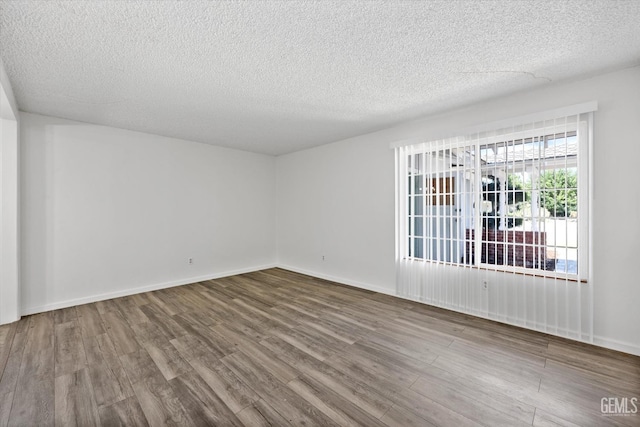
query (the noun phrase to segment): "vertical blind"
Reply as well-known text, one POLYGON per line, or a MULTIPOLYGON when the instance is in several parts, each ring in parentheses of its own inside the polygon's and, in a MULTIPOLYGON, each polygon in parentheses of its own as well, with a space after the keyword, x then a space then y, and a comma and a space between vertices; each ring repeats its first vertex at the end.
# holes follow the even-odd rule
POLYGON ((469 133, 460 136, 395 147, 396 171, 396 255, 397 295, 454 310, 588 342, 593 340, 592 313, 593 288, 590 257, 591 219, 590 215, 592 122, 594 108, 583 108, 570 114, 536 120, 469 133))

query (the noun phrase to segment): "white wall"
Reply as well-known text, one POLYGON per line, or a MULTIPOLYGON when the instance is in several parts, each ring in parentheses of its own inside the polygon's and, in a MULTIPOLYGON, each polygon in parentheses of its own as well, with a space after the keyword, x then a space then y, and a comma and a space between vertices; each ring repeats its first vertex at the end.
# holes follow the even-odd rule
POLYGON ((278 261, 282 266, 349 284, 395 294, 394 235, 394 154, 388 145, 394 141, 419 137, 427 140, 456 134, 461 129, 485 123, 596 100, 600 106, 594 121, 594 246, 594 334, 596 344, 640 354, 640 319, 637 257, 640 252, 640 222, 635 219, 640 211, 640 194, 635 186, 638 182, 637 165, 640 154, 640 66, 580 81, 551 85, 545 88, 485 102, 447 113, 407 123, 390 129, 279 157, 277 161, 278 215, 277 237, 278 245, 278 261))
POLYGON ((18 110, 9 80, 6 74, 3 64, 0 58, 0 198, 1 202, 0 209, 0 324, 13 322, 20 318, 19 301, 19 187, 19 153, 18 110))
POLYGON ((278 249, 279 263, 285 267, 371 289, 390 292, 394 290, 394 173, 393 154, 387 143, 373 143, 365 137, 338 144, 328 145, 279 157, 277 166, 278 210, 278 249))
POLYGON ((157 288, 272 266, 275 261, 275 158, 197 143, 21 112, 22 174, 22 309, 25 314, 157 288))

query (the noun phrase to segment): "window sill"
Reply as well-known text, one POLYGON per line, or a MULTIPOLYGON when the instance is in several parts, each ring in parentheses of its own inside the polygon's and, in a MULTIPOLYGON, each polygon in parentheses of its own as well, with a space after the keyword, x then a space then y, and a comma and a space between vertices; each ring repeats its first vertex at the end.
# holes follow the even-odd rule
POLYGON ((560 273, 558 272, 541 272, 545 270, 530 269, 528 268, 510 266, 486 264, 473 265, 431 260, 420 258, 414 258, 406 257, 405 260, 424 262, 432 264, 453 266, 454 267, 499 272, 549 279, 563 280, 563 281, 587 284, 589 280, 577 278, 577 275, 560 273))

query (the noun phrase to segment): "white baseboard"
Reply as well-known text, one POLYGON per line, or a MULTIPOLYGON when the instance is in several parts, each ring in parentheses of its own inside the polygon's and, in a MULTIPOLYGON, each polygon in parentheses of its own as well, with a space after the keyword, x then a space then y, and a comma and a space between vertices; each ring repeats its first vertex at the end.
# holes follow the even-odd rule
POLYGON ((283 264, 278 264, 277 267, 286 270, 322 279, 359 288, 389 295, 395 296, 395 290, 390 290, 386 288, 376 286, 365 283, 342 278, 338 277, 315 272, 283 264))
POLYGON ((594 343, 592 344, 599 346, 635 355, 640 357, 640 346, 636 345, 626 342, 618 340, 607 338, 600 336, 594 336, 594 343))
MULTIPOLYGON (((146 292, 205 281, 272 268, 278 268, 362 289, 376 292, 424 304, 431 305, 423 301, 407 297, 398 296, 394 290, 361 282, 320 273, 283 264, 270 264, 217 273, 204 276, 188 278, 139 287, 80 298, 33 307, 22 308, 21 315, 27 315, 80 305, 146 292)), ((635 355, 640 356, 640 346, 631 343, 599 336, 595 336, 592 344, 602 347, 635 355)), ((555 334, 536 328, 531 328, 507 321, 492 318, 477 312, 465 311, 447 307, 439 307, 445 309, 517 326, 550 334, 555 334)))
POLYGON ((33 307, 24 307, 21 311, 21 315, 28 315, 64 308, 90 303, 131 295, 146 292, 210 280, 241 274, 272 268, 277 266, 274 264, 270 264, 223 272, 202 276, 182 279, 155 284, 132 288, 74 299, 33 307))
POLYGON ((376 292, 444 309, 460 313, 474 316, 539 332, 593 345, 609 349, 640 356, 640 346, 625 342, 595 335, 593 343, 575 338, 571 338, 545 330, 543 326, 537 325, 531 327, 509 319, 501 319, 490 316, 478 310, 467 310, 450 307, 446 307, 428 303, 414 298, 400 296, 396 294, 395 289, 391 290, 385 288, 324 274, 282 264, 276 266, 283 269, 342 284, 376 292))

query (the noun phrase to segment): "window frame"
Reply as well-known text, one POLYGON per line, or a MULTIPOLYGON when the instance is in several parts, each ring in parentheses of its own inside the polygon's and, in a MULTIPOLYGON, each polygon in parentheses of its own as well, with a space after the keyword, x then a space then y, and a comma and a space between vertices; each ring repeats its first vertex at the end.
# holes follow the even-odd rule
MULTIPOLYGON (((592 277, 590 258, 590 238, 592 231, 591 195, 593 187, 592 181, 593 121, 593 113, 598 107, 567 115, 576 117, 575 133, 577 141, 576 166, 578 183, 577 188, 577 209, 580 213, 577 228, 577 272, 550 271, 538 268, 504 264, 483 263, 481 253, 483 242, 481 232, 474 233, 475 253, 473 264, 468 264, 427 258, 426 250, 420 257, 413 256, 409 247, 411 240, 410 233, 412 220, 410 215, 415 215, 415 206, 411 212, 407 203, 403 203, 402 197, 406 200, 418 195, 411 192, 411 186, 407 181, 406 190, 396 200, 396 216, 405 216, 406 226, 404 230, 397 228, 397 233, 403 233, 405 237, 398 235, 396 241, 396 255, 412 261, 451 265, 464 268, 471 268, 532 276, 545 277, 585 283, 592 277)), ((476 162, 474 170, 478 177, 482 177, 482 168, 480 164, 480 151, 482 146, 487 146, 491 140, 514 141, 525 141, 525 137, 514 136, 517 132, 510 132, 494 127, 496 130, 478 131, 465 136, 437 140, 415 144, 400 143, 395 147, 420 147, 409 151, 410 155, 418 153, 433 153, 445 149, 474 146, 476 162), (484 139, 477 137, 483 132, 488 136, 484 139)), ((555 136, 559 133, 551 126, 551 130, 543 128, 529 130, 533 136, 544 139, 551 135, 555 136)), ((482 230, 482 211, 474 208, 471 220, 474 222, 473 230, 482 230)), ((476 179, 473 195, 477 207, 482 203, 482 185, 480 179, 476 179)), ((400 159, 396 150, 396 165, 404 165, 405 174, 404 179, 417 176, 409 172, 408 159, 400 159)), ((426 168, 422 175, 425 181, 443 178, 442 171, 428 173, 426 168)), ((442 194, 424 194, 422 198, 448 198, 442 194)), ((428 237, 424 225, 422 238, 432 242, 440 237, 428 237)), ((467 244, 466 235, 456 237, 455 242, 462 242, 463 246, 467 244)), ((559 246, 552 246, 545 242, 544 246, 537 246, 545 250, 559 246)), ((456 187, 456 192, 451 197, 465 197, 456 187)), ((559 120, 563 118, 557 115, 543 120, 559 120)), ((398 180, 403 179, 401 174, 396 177, 396 188, 399 192, 398 180)), ((560 158, 565 162, 565 171, 567 154, 560 158)), ((566 138, 568 132, 565 125, 563 132, 566 138)), ((512 130, 521 125, 512 125, 512 130)), ((425 208, 430 205, 424 200, 425 208)), ((543 173, 539 171, 538 178, 543 173)))

